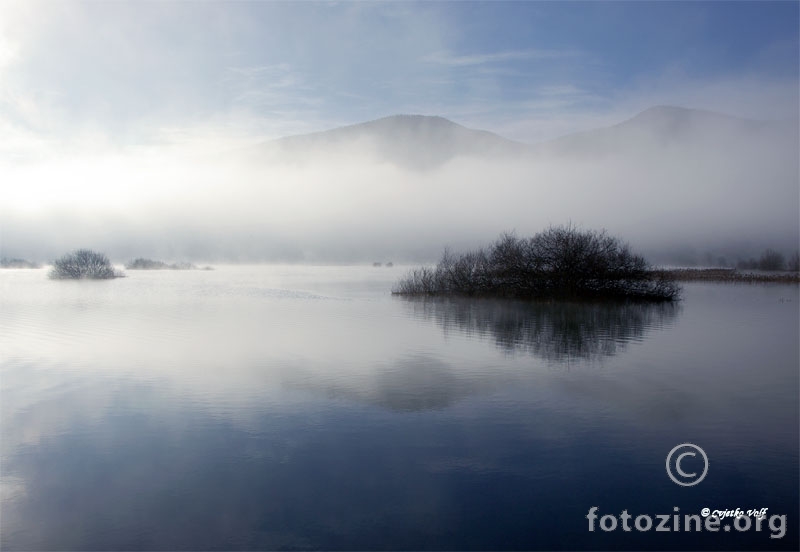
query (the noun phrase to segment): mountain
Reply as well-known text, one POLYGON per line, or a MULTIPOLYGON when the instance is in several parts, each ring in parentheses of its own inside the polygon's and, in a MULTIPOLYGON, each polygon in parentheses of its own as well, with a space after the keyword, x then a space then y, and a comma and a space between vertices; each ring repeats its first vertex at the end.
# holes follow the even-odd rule
POLYGON ((677 155, 683 152, 725 154, 766 143, 794 144, 798 142, 797 125, 744 119, 713 112, 672 106, 655 106, 616 125, 575 133, 532 146, 510 140, 488 131, 468 128, 438 116, 398 115, 310 134, 290 136, 270 141, 257 147, 253 153, 261 158, 302 163, 323 157, 327 163, 332 159, 372 159, 419 171, 431 170, 459 157, 474 157, 499 160, 526 157, 532 160, 565 157, 576 160, 610 156, 631 158, 677 155))
POLYGON ((262 150, 278 155, 287 155, 299 158, 315 153, 338 155, 352 154, 357 155, 370 154, 381 160, 406 168, 424 170, 437 167, 456 157, 467 156, 511 156, 527 152, 530 146, 509 140, 488 131, 471 129, 437 116, 409 115, 395 115, 367 122, 309 134, 284 137, 261 146, 262 150))
POLYGON ((763 139, 780 136, 790 140, 797 125, 744 119, 709 111, 670 106, 655 106, 644 111, 627 120, 615 125, 571 134, 538 145, 533 149, 538 153, 544 155, 552 154, 574 156, 623 155, 634 154, 641 151, 656 151, 674 147, 688 147, 719 146, 722 141, 737 139, 757 142, 763 139))

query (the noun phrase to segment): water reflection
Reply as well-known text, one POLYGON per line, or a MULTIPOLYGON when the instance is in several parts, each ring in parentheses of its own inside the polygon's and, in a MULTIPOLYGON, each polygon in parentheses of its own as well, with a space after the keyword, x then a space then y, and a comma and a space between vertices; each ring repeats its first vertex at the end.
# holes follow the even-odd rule
POLYGON ((708 505, 757 505, 798 520, 798 289, 687 284, 683 306, 539 304, 473 300, 397 301, 367 277, 373 268, 222 268, 212 272, 131 275, 111 286, 63 285, 28 273, 14 274, 9 287, 0 279, 0 550, 363 549, 723 549, 799 548, 796 523, 781 541, 764 532, 703 533, 587 532, 587 507, 599 504, 602 512, 669 512, 674 505, 691 514, 708 505), (664 472, 664 456, 673 446, 686 441, 697 443, 710 455, 713 470, 694 496, 672 483, 664 472), (253 293, 254 289, 280 289, 284 272, 300 283, 285 292, 253 293))
MULTIPOLYGON (((508 357, 500 358, 492 346, 487 347, 486 338, 504 353, 528 355, 560 365, 578 361, 587 362, 604 359, 620 353, 632 342, 642 341, 648 333, 673 323, 681 309, 675 304, 609 303, 540 303, 499 300, 447 299, 403 299, 403 306, 414 322, 433 320, 443 328, 446 337, 455 334, 464 338, 448 347, 444 342, 432 349, 422 349, 399 352, 396 357, 371 362, 359 371, 353 364, 314 371, 313 367, 299 366, 285 373, 283 383, 288 388, 308 391, 331 398, 373 405, 393 412, 416 412, 445 409, 471 396, 485 395, 502 388, 518 388, 540 378, 528 362, 510 362, 508 357)), ((578 381, 562 383, 573 387, 573 393, 583 389, 592 396, 608 388, 598 381, 578 381)), ((682 395, 678 391, 669 397, 670 403, 682 395)))
POLYGON ((284 383, 287 388, 304 390, 322 394, 329 398, 338 399, 372 405, 394 412, 415 412, 444 409, 471 395, 491 390, 499 385, 508 374, 498 373, 474 372, 468 368, 460 370, 451 363, 432 354, 415 353, 402 356, 394 361, 376 364, 368 375, 362 378, 342 377, 333 380, 313 377, 301 373, 300 377, 287 375, 284 383))
POLYGON ((509 353, 522 352, 555 362, 576 358, 588 360, 615 355, 623 350, 630 341, 641 341, 647 332, 673 323, 680 311, 680 305, 668 303, 649 304, 641 303, 528 302, 486 299, 482 300, 455 298, 402 298, 413 316, 436 320, 446 333, 457 331, 484 337, 491 337, 499 348, 509 353))

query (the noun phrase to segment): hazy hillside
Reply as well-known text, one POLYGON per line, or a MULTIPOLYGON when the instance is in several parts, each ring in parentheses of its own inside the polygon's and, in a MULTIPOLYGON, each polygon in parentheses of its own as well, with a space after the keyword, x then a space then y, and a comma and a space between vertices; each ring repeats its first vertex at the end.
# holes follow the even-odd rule
POLYGON ((710 148, 719 147, 721 141, 735 140, 756 143, 764 139, 778 138, 797 141, 797 124, 791 124, 743 119, 709 111, 690 109, 672 106, 655 106, 644 111, 627 120, 612 126, 575 133, 537 145, 534 149, 540 155, 556 154, 561 155, 614 155, 635 153, 645 149, 706 146, 710 148))
POLYGON ((528 146, 502 137, 488 131, 471 129, 437 116, 409 115, 396 115, 376 120, 309 134, 285 137, 262 145, 260 150, 269 156, 292 157, 296 160, 301 160, 317 153, 351 155, 372 155, 378 160, 392 163, 400 167, 421 170, 435 168, 456 157, 479 156, 483 157, 516 155, 528 151, 528 146))
POLYGON ((776 140, 788 145, 797 144, 797 126, 793 124, 742 119, 714 112, 670 106, 657 106, 646 110, 616 125, 579 132, 534 145, 512 141, 489 131, 468 128, 442 117, 417 115, 396 115, 371 121, 303 135, 290 136, 270 141, 256 148, 256 156, 265 161, 300 162, 311 160, 318 156, 357 156, 394 164, 402 168, 421 170, 434 169, 455 158, 504 159, 529 156, 533 159, 554 156, 582 157, 639 155, 643 153, 667 153, 674 148, 694 150, 706 148, 717 153, 730 153, 724 147, 720 150, 721 142, 734 142, 738 145, 756 144, 776 140))
MULTIPOLYGON (((32 172, 17 177, 32 203, 47 205, 36 213, 0 207, 6 255, 44 260, 90 243, 115 258, 164 257, 206 262, 221 260, 358 261, 435 259, 445 244, 457 249, 479 246, 506 229, 531 234, 549 225, 570 222, 589 228, 604 228, 623 238, 656 262, 687 264, 706 258, 751 258, 771 246, 790 256, 797 247, 799 186, 797 125, 752 121, 704 111, 672 107, 655 107, 613 126, 570 135, 535 146, 517 143, 487 131, 470 129, 440 117, 401 115, 316 133, 273 140, 251 148, 208 158, 145 160, 92 174, 89 163, 71 180, 97 182, 91 190, 110 205, 94 211, 81 195, 34 192, 50 180, 32 172)), ((75 164, 52 170, 53 180, 75 171, 75 164)))

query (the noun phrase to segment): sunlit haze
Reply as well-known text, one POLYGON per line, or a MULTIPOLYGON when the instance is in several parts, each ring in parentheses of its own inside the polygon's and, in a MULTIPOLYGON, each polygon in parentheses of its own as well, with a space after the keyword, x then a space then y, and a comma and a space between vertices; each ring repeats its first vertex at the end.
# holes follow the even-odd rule
POLYGON ((118 263, 137 255, 216 261, 360 262, 378 259, 432 260, 446 244, 462 248, 485 244, 507 229, 529 234, 554 223, 606 229, 639 247, 656 261, 678 264, 726 255, 731 262, 771 246, 791 254, 798 240, 798 3, 543 3, 4 2, 0 13, 0 251, 5 255, 45 261, 76 247, 102 248, 118 263), (332 131, 289 141, 281 137, 332 131), (432 118, 395 117, 404 113, 432 118))

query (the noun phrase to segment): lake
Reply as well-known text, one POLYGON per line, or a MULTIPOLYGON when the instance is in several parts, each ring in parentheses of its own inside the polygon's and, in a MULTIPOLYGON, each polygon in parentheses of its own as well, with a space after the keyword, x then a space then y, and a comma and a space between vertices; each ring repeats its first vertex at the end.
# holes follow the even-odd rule
MULTIPOLYGON (((45 270, 0 270, 0 547, 4 550, 359 549, 798 549, 799 286, 688 284, 678 305, 525 303, 491 300, 411 300, 390 296, 391 285, 408 267, 219 266, 213 271, 127 271, 127 278, 110 281, 50 281, 45 270), (770 514, 787 516, 782 539, 765 524, 761 531, 678 532, 589 530, 587 515, 592 506, 603 515, 698 514, 704 509, 767 508, 770 514), (668 477, 665 461, 671 448, 691 442, 708 454, 707 477, 695 486, 679 486, 668 477)), ((695 458, 684 458, 684 470, 695 468, 695 458)))

